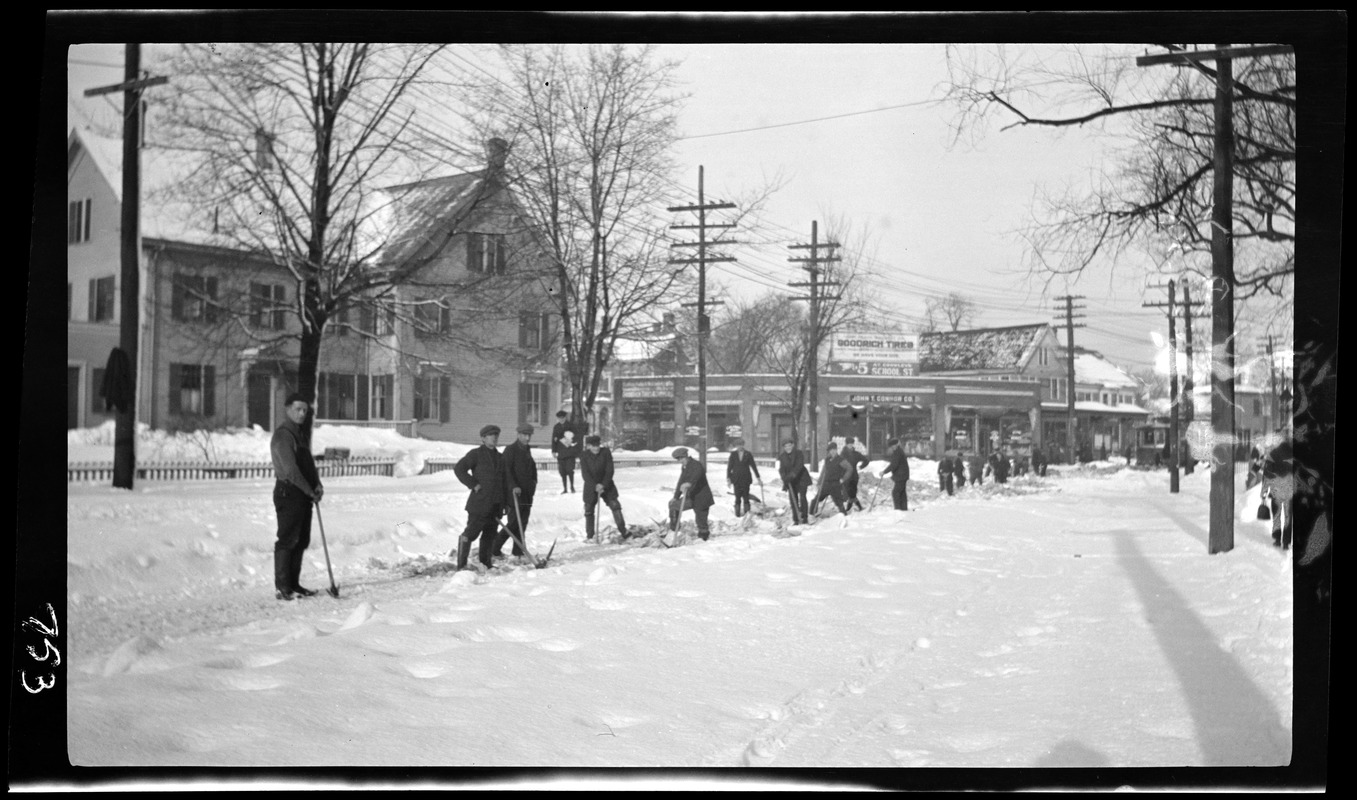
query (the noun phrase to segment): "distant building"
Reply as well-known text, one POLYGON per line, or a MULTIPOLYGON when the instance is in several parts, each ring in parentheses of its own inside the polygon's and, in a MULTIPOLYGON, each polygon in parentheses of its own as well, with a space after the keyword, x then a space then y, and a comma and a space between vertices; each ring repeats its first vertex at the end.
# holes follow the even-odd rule
MULTIPOLYGON (((560 398, 552 307, 546 296, 526 290, 478 331, 484 346, 512 348, 526 369, 486 363, 482 380, 458 380, 485 359, 441 336, 458 312, 458 299, 427 288, 468 274, 507 275, 533 267, 526 255, 538 251, 517 214, 513 198, 496 178, 504 143, 491 140, 484 170, 386 189, 395 199, 380 264, 389 269, 409 267, 411 273, 387 296, 337 311, 326 326, 315 399, 317 421, 391 427, 435 439, 473 441, 484 424, 547 423, 560 398)), ((141 308, 137 372, 138 420, 158 429, 257 425, 267 431, 283 418, 282 399, 297 386, 297 282, 286 269, 252 254, 214 243, 213 231, 187 228, 190 215, 146 201, 141 214, 141 308)), ((74 129, 68 139, 68 427, 90 427, 111 418, 100 395, 105 363, 119 339, 121 145, 74 129)), ((171 165, 153 149, 143 155, 143 174, 148 190, 170 178, 171 165)))

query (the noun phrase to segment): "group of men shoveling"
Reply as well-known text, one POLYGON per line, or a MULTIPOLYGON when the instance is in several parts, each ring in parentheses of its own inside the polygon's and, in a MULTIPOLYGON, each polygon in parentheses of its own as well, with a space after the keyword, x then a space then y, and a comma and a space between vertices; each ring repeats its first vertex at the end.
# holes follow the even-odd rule
MULTIPOLYGON (((516 427, 516 440, 499 451, 500 427, 490 424, 480 430, 481 445, 469 451, 453 466, 457 479, 470 490, 465 505, 468 520, 455 549, 456 569, 467 569, 472 543, 479 539, 478 562, 488 569, 512 539, 512 557, 530 559, 540 569, 551 556, 539 560, 527 547, 524 535, 537 487, 538 469, 529 444, 535 428, 527 422, 516 427)), ((317 593, 298 584, 303 553, 309 544, 311 511, 318 508, 323 490, 302 426, 310 409, 306 398, 297 393, 286 398, 286 419, 273 434, 271 450, 277 480, 273 495, 279 528, 275 548, 275 586, 277 598, 288 601, 317 593)), ((585 436, 582 452, 574 444, 574 432, 562 421, 553 432, 552 450, 560 462, 563 453, 570 459, 568 476, 564 463, 560 467, 565 494, 574 490, 574 460, 577 455, 581 473, 587 540, 598 540, 594 513, 600 501, 610 510, 618 533, 624 540, 639 533, 626 525, 614 477, 613 455, 597 435, 585 436)), ((868 460, 853 448, 851 437, 840 455, 833 443, 828 447, 814 504, 807 504, 806 493, 812 480, 800 454, 789 439, 778 459, 779 472, 789 496, 794 524, 803 524, 826 497, 845 514, 852 507, 863 508, 857 498, 858 468, 868 460)), ((677 530, 683 511, 693 509, 699 538, 704 541, 710 538, 709 510, 715 503, 704 465, 683 446, 672 451, 681 470, 669 507, 669 530, 677 530)), ((753 482, 762 483, 754 458, 737 437, 727 465, 727 480, 733 491, 736 517, 750 513, 753 482)), ((894 473, 896 508, 908 508, 903 489, 909 475, 908 461, 893 439, 885 473, 894 473)), ((331 573, 331 595, 339 596, 331 573)))

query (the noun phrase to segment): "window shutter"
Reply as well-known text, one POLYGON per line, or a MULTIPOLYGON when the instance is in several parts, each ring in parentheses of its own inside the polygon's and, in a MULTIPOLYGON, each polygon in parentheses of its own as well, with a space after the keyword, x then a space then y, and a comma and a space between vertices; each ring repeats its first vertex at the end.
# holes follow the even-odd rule
POLYGON ((214 415, 215 411, 215 367, 211 365, 203 365, 201 370, 202 380, 203 414, 206 418, 214 415))
POLYGON ((450 405, 451 379, 448 377, 439 377, 439 421, 445 423, 450 421, 450 405))
POLYGON ((506 263, 506 245, 505 238, 502 234, 493 236, 494 262, 494 272, 497 274, 504 274, 506 263))
MULTIPOLYGON (((529 327, 531 316, 525 313, 520 313, 519 318, 519 336, 518 347, 523 348, 528 347, 529 337, 529 327)), ((520 388, 520 404, 522 399, 522 393, 520 388)))
POLYGON ((170 414, 177 415, 181 413, 182 378, 181 365, 176 363, 169 364, 169 398, 168 409, 170 414))
POLYGON ((87 198, 84 202, 83 229, 83 236, 81 241, 89 241, 91 237, 92 198, 87 198))
POLYGON ((357 392, 355 405, 356 407, 355 419, 360 420, 369 420, 369 389, 368 382, 370 377, 366 374, 359 374, 354 377, 357 392))
POLYGON ((205 317, 206 321, 211 322, 217 321, 217 310, 215 302, 217 298, 217 288, 218 282, 216 277, 207 277, 205 283, 207 301, 205 301, 205 317))
POLYGON ((286 313, 284 307, 286 303, 286 287, 282 285, 276 285, 273 287, 274 301, 278 307, 273 313, 273 327, 277 330, 283 330, 286 326, 286 313))
POLYGON ((439 314, 438 333, 447 333, 451 328, 451 323, 450 316, 451 312, 449 308, 441 307, 437 310, 439 314))
POLYGON ((467 243, 466 262, 468 271, 479 271, 478 257, 479 246, 479 235, 474 233, 467 234, 467 243))
POLYGON ((90 279, 89 284, 88 311, 87 321, 94 322, 96 319, 97 279, 90 279))

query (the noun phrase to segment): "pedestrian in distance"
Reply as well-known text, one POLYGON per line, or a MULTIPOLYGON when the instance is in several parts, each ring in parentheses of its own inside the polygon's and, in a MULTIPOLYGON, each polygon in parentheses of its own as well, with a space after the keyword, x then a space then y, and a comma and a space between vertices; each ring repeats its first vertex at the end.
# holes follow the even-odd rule
POLYGON ((1007 452, 1001 450, 991 454, 994 478, 996 483, 1003 484, 1007 482, 1008 477, 1010 470, 1010 463, 1007 452))
POLYGON ((944 452, 938 463, 938 474, 940 489, 940 493, 945 491, 950 496, 954 494, 953 482, 955 467, 952 457, 944 452))
POLYGON ((971 482, 978 486, 983 485, 985 469, 985 462, 982 456, 977 452, 970 455, 967 459, 967 466, 971 482))
POLYGON ((694 509, 699 538, 705 541, 709 539, 710 534, 708 514, 709 510, 714 503, 714 498, 709 485, 703 464, 697 459, 693 458, 686 447, 677 447, 673 452, 673 457, 680 462, 680 474, 674 495, 669 504, 671 529, 677 529, 683 511, 689 508, 694 509))
POLYGON ((808 506, 807 491, 813 482, 801 452, 795 449, 795 442, 789 439, 782 442, 782 453, 778 455, 777 460, 779 475, 785 489, 788 493, 794 524, 806 524, 808 520, 808 506))
POLYGON ((504 509, 507 492, 506 470, 504 456, 496 449, 500 428, 490 424, 480 430, 481 445, 465 454, 454 467, 454 472, 459 481, 471 490, 465 505, 468 517, 466 527, 458 541, 456 569, 466 569, 472 542, 479 538, 478 561, 488 569, 492 566, 492 554, 504 509))
POLYGON ((888 466, 880 472, 883 479, 888 474, 892 475, 893 484, 892 499, 895 510, 908 511, 907 485, 910 477, 908 458, 898 439, 893 438, 887 441, 887 452, 888 466))
POLYGON ((498 535, 492 558, 503 558, 503 549, 506 542, 513 540, 512 555, 519 558, 526 555, 519 541, 526 543, 526 526, 529 520, 538 479, 536 461, 532 455, 530 441, 535 429, 531 424, 523 423, 516 427, 516 440, 505 447, 503 452, 508 504, 505 527, 498 535))
POLYGON ((858 451, 855 438, 850 436, 846 438, 841 456, 850 469, 845 475, 843 483, 843 493, 846 507, 864 510, 858 495, 861 468, 870 464, 870 459, 863 453, 858 451))
POLYGON ((751 453, 745 449, 743 438, 735 438, 732 443, 735 449, 730 454, 727 466, 727 482, 733 491, 736 517, 741 517, 750 510, 750 490, 755 479, 761 480, 756 463, 751 453))
POLYGON ((838 451, 837 445, 832 442, 827 444, 819 475, 819 482, 816 496, 812 503, 812 508, 817 512, 825 498, 831 500, 840 513, 846 515, 848 511, 843 498, 843 481, 850 467, 838 451))
POLYGON ((625 539, 630 535, 624 519, 618 491, 614 481, 614 463, 610 449, 601 445, 601 439, 597 434, 585 437, 584 450, 580 458, 580 469, 583 486, 583 498, 587 540, 594 540, 596 535, 595 520, 595 509, 600 500, 610 509, 619 534, 625 539))
POLYGON ((967 460, 963 451, 959 449, 953 461, 953 473, 957 491, 966 486, 966 470, 967 460))
POLYGON ((1034 447, 1032 451, 1031 460, 1032 470, 1035 476, 1046 476, 1046 456, 1042 448, 1034 447))
POLYGON ((270 448, 276 481, 273 491, 273 499, 277 520, 277 529, 274 557, 275 597, 284 601, 316 595, 315 591, 301 586, 299 582, 304 552, 309 545, 312 507, 320 502, 324 492, 307 439, 303 434, 303 425, 310 411, 309 398, 295 391, 287 396, 285 404, 285 419, 272 434, 270 448))
POLYGON ((563 410, 556 413, 557 421, 553 429, 551 451, 558 463, 558 471, 562 480, 563 490, 561 494, 575 492, 574 475, 576 460, 580 453, 579 444, 576 440, 576 434, 568 419, 568 414, 563 410))

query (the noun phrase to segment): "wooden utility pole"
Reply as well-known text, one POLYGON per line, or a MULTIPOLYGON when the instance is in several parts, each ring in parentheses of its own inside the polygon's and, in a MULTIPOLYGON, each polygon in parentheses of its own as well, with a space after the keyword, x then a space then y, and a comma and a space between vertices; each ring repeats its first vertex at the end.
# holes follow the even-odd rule
POLYGON ((1170 493, 1178 493, 1180 489, 1179 470, 1180 451, 1179 416, 1180 394, 1178 390, 1177 367, 1177 346, 1175 304, 1176 300, 1174 280, 1170 279, 1167 284, 1168 300, 1167 304, 1157 304, 1143 303, 1144 307, 1167 307, 1169 332, 1170 416, 1169 448, 1168 464, 1170 479, 1170 493))
MULTIPOLYGON (((1183 301, 1185 346, 1184 395, 1184 411, 1183 415, 1185 429, 1189 429, 1195 418, 1194 378, 1195 368, 1193 349, 1193 337, 1194 333, 1192 313, 1194 306, 1201 306, 1200 302, 1194 303, 1190 296, 1190 285, 1188 281, 1183 281, 1183 301)), ((1185 474, 1190 474, 1194 471, 1193 460, 1189 456, 1184 467, 1185 474)))
POLYGON ((1065 302, 1065 313, 1063 321, 1067 332, 1067 432, 1066 441, 1068 449, 1068 463, 1072 464, 1077 463, 1078 456, 1075 435, 1076 428, 1075 411, 1076 389, 1074 327, 1085 327, 1084 323, 1075 324, 1074 319, 1083 318, 1084 314, 1075 314, 1075 310, 1082 310, 1084 306, 1075 306, 1074 301, 1084 297, 1067 295, 1056 299, 1065 302))
POLYGON ((699 165, 698 201, 696 205, 669 207, 669 212, 694 211, 698 214, 698 225, 672 225, 676 229, 697 229, 699 241, 676 243, 672 246, 696 246, 698 250, 697 258, 669 259, 671 264, 696 264, 698 268, 698 298, 696 303, 683 303, 685 307, 696 306, 698 317, 697 346, 698 352, 699 402, 701 424, 700 445, 700 460, 705 469, 709 444, 709 427, 707 399, 705 351, 710 330, 710 319, 706 312, 707 306, 721 304, 706 299, 706 264, 736 261, 732 256, 707 255, 707 247, 737 243, 731 240, 707 240, 706 233, 709 228, 731 228, 734 224, 712 223, 706 220, 707 211, 736 208, 734 203, 706 203, 704 189, 704 167, 699 165))
POLYGON ((92 96, 120 91, 124 92, 124 107, 121 222, 119 347, 127 361, 129 393, 126 406, 116 410, 113 487, 132 489, 136 470, 135 431, 137 398, 140 273, 140 240, 139 221, 140 199, 139 155, 141 143, 141 92, 147 87, 167 83, 167 77, 141 78, 139 43, 125 44, 125 62, 124 83, 86 90, 84 96, 92 96))
POLYGON ((1199 65, 1205 61, 1215 61, 1215 74, 1212 241, 1212 347, 1214 356, 1223 362, 1213 364, 1211 402, 1213 436, 1208 553, 1226 552, 1233 548, 1234 516, 1234 433, 1235 427, 1234 366, 1234 286, 1232 220, 1233 165, 1233 95, 1232 62, 1233 58, 1294 53, 1293 47, 1285 45, 1243 46, 1218 45, 1215 49, 1172 52, 1136 58, 1138 67, 1158 64, 1199 65))
POLYGON ((808 428, 807 436, 812 464, 819 455, 818 424, 818 376, 819 368, 818 353, 820 344, 825 332, 822 320, 822 301, 840 299, 840 295, 824 295, 826 286, 836 285, 840 282, 820 278, 820 266, 842 260, 831 252, 840 245, 833 242, 818 242, 818 222, 813 220, 810 245, 789 245, 790 250, 810 250, 810 258, 789 257, 788 261, 802 263, 810 276, 810 282, 792 282, 788 286, 809 288, 809 295, 805 297, 794 297, 793 300, 808 300, 810 304, 806 370, 808 385, 808 428), (822 247, 830 254, 823 256, 819 254, 822 247))

